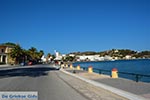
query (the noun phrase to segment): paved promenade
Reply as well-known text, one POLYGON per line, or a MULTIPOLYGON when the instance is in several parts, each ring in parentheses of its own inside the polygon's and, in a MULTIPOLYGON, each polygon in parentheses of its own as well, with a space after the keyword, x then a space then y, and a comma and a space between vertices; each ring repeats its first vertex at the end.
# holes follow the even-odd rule
POLYGON ((59 73, 59 77, 66 82, 66 83, 77 91, 81 94, 83 95, 90 100, 130 100, 128 99, 127 99, 118 95, 108 91, 102 88, 99 88, 93 85, 81 80, 70 75, 65 74, 63 73, 59 73))
MULTIPOLYGON (((150 100, 150 83, 138 82, 138 83, 134 81, 126 79, 121 78, 115 79, 111 78, 110 76, 104 75, 100 75, 96 73, 89 73, 85 71, 82 70, 78 71, 80 70, 75 70, 76 73, 74 74, 80 77, 84 77, 83 78, 87 79, 100 83, 105 84, 105 85, 113 87, 124 91, 127 92, 131 93, 143 98, 143 96, 146 100, 150 100)), ((69 69, 70 68, 65 68, 66 71, 69 72, 73 73, 73 70, 69 69)))

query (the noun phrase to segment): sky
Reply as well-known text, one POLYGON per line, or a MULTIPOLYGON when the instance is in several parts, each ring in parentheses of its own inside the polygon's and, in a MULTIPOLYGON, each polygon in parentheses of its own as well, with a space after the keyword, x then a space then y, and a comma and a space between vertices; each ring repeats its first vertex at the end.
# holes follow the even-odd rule
POLYGON ((54 49, 62 53, 78 52, 89 51, 94 51, 98 52, 113 49, 129 49, 133 50, 138 51, 150 50, 150 0, 0 0, 0 43, 11 42, 20 44, 24 49, 28 49, 33 46, 40 50, 44 50, 45 53, 54 53, 54 49))

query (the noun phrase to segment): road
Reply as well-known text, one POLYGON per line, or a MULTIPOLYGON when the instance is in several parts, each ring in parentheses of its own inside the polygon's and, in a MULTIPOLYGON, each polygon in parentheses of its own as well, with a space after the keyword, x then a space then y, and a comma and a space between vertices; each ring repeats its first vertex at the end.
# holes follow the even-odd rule
POLYGON ((83 95, 79 93, 71 87, 60 78, 58 74, 62 72, 59 72, 59 70, 55 70, 54 68, 51 68, 47 65, 36 65, 35 67, 23 68, 18 68, 6 70, 0 71, 0 91, 38 91, 39 100, 87 100, 87 98, 83 96, 83 95))

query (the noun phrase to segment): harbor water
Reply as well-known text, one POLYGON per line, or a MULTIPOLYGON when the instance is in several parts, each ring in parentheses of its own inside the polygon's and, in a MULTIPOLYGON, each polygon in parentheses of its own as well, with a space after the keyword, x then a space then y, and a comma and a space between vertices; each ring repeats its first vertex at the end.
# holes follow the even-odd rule
MULTIPOLYGON (((87 67, 92 66, 93 68, 105 70, 109 70, 110 72, 101 72, 104 74, 110 75, 111 70, 114 68, 117 68, 118 70, 118 72, 122 72, 131 73, 143 75, 148 75, 150 76, 150 59, 138 59, 134 60, 123 60, 107 61, 91 62, 77 62, 73 64, 75 66, 80 65, 82 69, 82 67, 84 67, 89 68, 87 67)), ((125 78, 133 80, 136 80, 136 76, 134 75, 127 74, 123 74, 119 73, 119 77, 125 78)), ((140 76, 138 77, 139 79, 139 81, 148 82, 150 82, 150 77, 140 76)), ((94 71, 97 72, 98 74, 98 71, 94 71)))

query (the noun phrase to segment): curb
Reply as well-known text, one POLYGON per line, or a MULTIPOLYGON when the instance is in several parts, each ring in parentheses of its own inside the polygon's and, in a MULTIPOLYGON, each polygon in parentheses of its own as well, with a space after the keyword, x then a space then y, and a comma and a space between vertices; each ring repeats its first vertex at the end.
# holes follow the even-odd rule
POLYGON ((6 68, 8 67, 5 68, 5 67, 1 69, 0 70, 1 71, 7 70, 16 69, 29 68, 33 68, 35 66, 14 66, 10 67, 6 68))
POLYGON ((5 64, 3 65, 0 65, 0 67, 6 67, 10 65, 5 64))
POLYGON ((68 72, 62 69, 59 70, 67 74, 77 78, 81 80, 91 84, 98 87, 102 88, 109 91, 121 96, 130 100, 149 100, 145 98, 132 93, 121 90, 107 85, 100 83, 87 79, 84 78, 76 75, 68 72))

